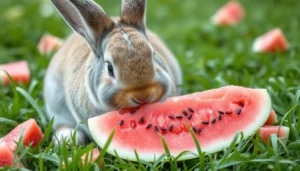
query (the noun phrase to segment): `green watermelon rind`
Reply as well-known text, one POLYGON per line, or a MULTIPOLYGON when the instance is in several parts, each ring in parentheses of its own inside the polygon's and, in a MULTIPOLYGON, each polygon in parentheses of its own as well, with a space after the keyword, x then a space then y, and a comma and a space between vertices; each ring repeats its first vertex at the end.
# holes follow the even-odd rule
MULTIPOLYGON (((253 89, 260 92, 262 98, 256 100, 260 100, 262 103, 260 110, 262 114, 256 115, 261 117, 259 117, 250 125, 243 132, 244 139, 245 139, 252 135, 257 131, 259 127, 263 126, 269 116, 271 109, 271 99, 266 89, 253 89)), ((95 141, 100 147, 104 147, 109 135, 100 135, 93 126, 96 126, 100 123, 93 123, 95 122, 92 117, 88 122, 89 129, 92 136, 95 141)), ((200 149, 207 154, 211 154, 222 150, 230 146, 234 137, 231 137, 223 141, 217 141, 211 144, 211 146, 205 149, 200 149)), ((116 149, 110 144, 107 150, 108 153, 115 156, 115 150, 118 155, 126 159, 133 161, 137 161, 134 150, 130 151, 126 149, 116 149)), ((146 161, 152 162, 159 158, 163 154, 159 153, 144 152, 142 153, 138 153, 140 159, 146 161)), ((184 160, 196 158, 198 153, 196 148, 193 150, 188 150, 192 153, 181 156, 178 160, 184 160)), ((175 157, 181 153, 172 153, 171 151, 171 155, 175 157)), ((237 143, 241 140, 240 137, 236 143, 237 143)))

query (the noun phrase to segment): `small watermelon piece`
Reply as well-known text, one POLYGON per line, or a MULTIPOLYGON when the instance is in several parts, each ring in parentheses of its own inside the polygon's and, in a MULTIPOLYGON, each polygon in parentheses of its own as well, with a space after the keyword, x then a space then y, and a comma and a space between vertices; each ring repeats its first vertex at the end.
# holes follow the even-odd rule
POLYGON ((49 34, 46 34, 42 36, 39 42, 37 47, 39 52, 42 54, 48 54, 52 52, 52 51, 56 51, 62 46, 64 41, 63 40, 59 38, 49 34))
POLYGON ((276 112, 272 109, 270 114, 269 117, 264 125, 272 125, 277 123, 278 121, 277 117, 276 112))
MULTIPOLYGON (((13 163, 14 159, 14 153, 9 147, 6 143, 2 142, 1 144, 0 142, 0 168, 3 167, 11 167, 13 163)), ((18 163, 14 166, 17 167, 24 167, 22 163, 18 163)))
MULTIPOLYGON (((82 164, 83 166, 86 165, 85 161, 87 156, 87 162, 90 163, 90 162, 93 163, 97 160, 100 154, 99 150, 97 149, 99 148, 94 148, 94 149, 81 156, 82 164)), ((70 160, 72 160, 72 157, 67 158, 70 160)), ((101 163, 99 163, 99 167, 101 167, 101 163)), ((65 166, 63 163, 64 167, 65 167, 65 166)))
POLYGON ((30 119, 20 124, 6 135, 0 140, 3 142, 4 142, 9 146, 12 151, 16 150, 17 144, 14 142, 19 142, 21 132, 24 128, 23 141, 24 146, 27 146, 31 144, 32 149, 33 148, 37 146, 43 138, 44 135, 43 134, 40 128, 34 119, 30 119))
MULTIPOLYGON (((99 148, 94 148, 93 150, 85 154, 81 157, 82 161, 82 164, 85 165, 85 163, 84 163, 87 156, 88 162, 92 162, 92 163, 96 161, 98 158, 100 154, 99 150, 97 149, 99 148)), ((101 167, 101 165, 99 162, 99 166, 101 167)))
POLYGON ((237 24, 240 20, 244 18, 245 14, 243 7, 236 1, 229 1, 228 3, 216 12, 211 19, 214 24, 219 25, 223 25, 221 26, 228 25, 233 25, 237 24))
POLYGON ((263 35, 255 39, 254 43, 252 48, 254 52, 268 52, 273 53, 271 52, 276 52, 276 48, 277 49, 282 52, 287 50, 289 45, 288 44, 288 43, 280 28, 275 28, 263 35))
POLYGON ((289 135, 290 128, 285 126, 263 126, 261 127, 260 127, 258 131, 259 131, 259 134, 263 141, 267 143, 269 138, 270 138, 272 134, 276 134, 278 138, 282 140, 284 144, 286 144, 288 139, 289 135))
POLYGON ((6 71, 13 79, 16 83, 22 82, 24 84, 28 84, 30 79, 30 71, 28 65, 29 64, 25 61, 19 61, 17 62, 16 62, 5 64, 0 65, 0 85, 8 85, 10 82, 9 78, 5 72, 3 71, 6 71))
MULTIPOLYGON (((266 89, 253 89, 236 86, 228 86, 222 88, 181 96, 169 98, 164 102, 159 102, 152 104, 143 105, 138 109, 125 109, 111 112, 89 119, 88 122, 90 132, 93 138, 98 145, 102 148, 115 128, 115 133, 112 141, 107 151, 113 155, 115 149, 119 157, 132 160, 136 160, 134 148, 139 155, 140 159, 147 161, 152 161, 156 158, 165 153, 165 151, 158 133, 159 132, 165 140, 172 155, 176 156, 183 151, 188 150, 197 153, 197 149, 191 135, 186 128, 184 123, 190 127, 195 133, 203 152, 211 153, 219 151, 229 146, 237 132, 243 132, 245 138, 255 133, 259 127, 263 125, 269 116, 271 109, 271 99, 266 89)), ((185 155, 181 160, 196 157, 193 155, 185 155)))

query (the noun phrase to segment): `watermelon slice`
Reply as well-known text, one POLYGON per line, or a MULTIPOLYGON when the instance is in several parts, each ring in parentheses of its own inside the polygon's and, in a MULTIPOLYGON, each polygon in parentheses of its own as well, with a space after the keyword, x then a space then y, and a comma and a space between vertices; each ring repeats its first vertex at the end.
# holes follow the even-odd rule
POLYGON ((227 4, 220 9, 212 16, 211 20, 214 24, 219 25, 223 25, 221 26, 228 25, 233 25, 237 24, 240 20, 244 18, 245 14, 243 7, 236 1, 229 1, 227 4))
MULTIPOLYGON (((85 162, 86 158, 87 156, 87 162, 90 163, 90 162, 93 163, 97 160, 100 154, 99 150, 97 149, 99 148, 94 148, 93 150, 88 152, 85 154, 81 156, 82 164, 83 166, 87 164, 85 162)), ((72 160, 72 157, 67 158, 70 160, 72 160)), ((99 163, 99 167, 101 167, 101 163, 99 163)), ((65 164, 63 163, 64 166, 63 166, 65 169, 65 164)))
POLYGON ((280 28, 276 28, 259 37, 254 41, 253 46, 252 48, 254 52, 276 52, 276 48, 277 49, 280 51, 284 51, 288 49, 288 43, 280 28))
POLYGON ((8 72, 15 82, 17 83, 21 82, 25 84, 28 84, 30 79, 30 71, 28 65, 29 64, 25 61, 20 61, 18 62, 17 62, 5 64, 0 65, 0 85, 8 85, 10 82, 9 78, 5 72, 4 71, 8 72))
MULTIPOLYGON (((124 109, 119 111, 115 111, 92 118, 88 120, 89 129, 93 138, 100 147, 103 147, 111 133, 115 128, 115 135, 107 151, 115 156, 114 149, 120 157, 132 160, 136 160, 134 149, 136 150, 140 158, 147 161, 152 161, 162 155, 165 151, 158 133, 160 133, 166 142, 172 155, 176 156, 183 151, 187 150, 198 153, 193 139, 184 124, 185 123, 194 131, 203 151, 210 153, 219 151, 229 146, 237 132, 243 132, 245 138, 256 132, 258 128, 266 122, 271 110, 271 99, 266 89, 252 89, 234 86, 225 87, 167 99, 166 101, 142 106, 138 109, 124 109)), ((196 157, 193 155, 185 155, 181 160, 196 157)))
MULTIPOLYGON (((95 148, 92 150, 92 154, 91 152, 89 152, 85 154, 81 157, 82 161, 82 164, 85 165, 85 161, 86 157, 88 158, 88 162, 95 162, 98 158, 100 154, 99 150, 97 149, 99 148, 95 148)), ((101 167, 101 165, 99 162, 99 167, 101 167)))
MULTIPOLYGON (((0 168, 3 167, 8 167, 12 166, 14 159, 14 152, 10 149, 6 143, 0 143, 0 168)), ((16 163, 15 167, 24 167, 22 163, 16 163)))
POLYGON ((264 127, 260 127, 258 131, 259 131, 259 134, 263 141, 267 143, 269 138, 270 138, 272 134, 276 134, 278 138, 282 140, 283 143, 286 144, 288 139, 289 135, 290 128, 285 126, 262 126, 264 127))
POLYGON ((267 120, 264 125, 272 125, 277 123, 278 121, 277 117, 276 112, 272 109, 268 119, 267 120))
POLYGON ((20 135, 23 128, 24 130, 23 139, 23 143, 26 147, 27 146, 31 144, 32 149, 33 148, 35 147, 39 144, 43 137, 44 136, 40 128, 34 119, 30 119, 20 124, 6 135, 0 140, 0 142, 4 142, 9 146, 12 151, 16 150, 17 144, 14 142, 18 142, 20 138, 20 135))
POLYGON ((63 40, 59 38, 49 34, 46 34, 42 36, 38 44, 38 51, 42 54, 48 54, 52 52, 53 51, 57 51, 63 44, 63 40))

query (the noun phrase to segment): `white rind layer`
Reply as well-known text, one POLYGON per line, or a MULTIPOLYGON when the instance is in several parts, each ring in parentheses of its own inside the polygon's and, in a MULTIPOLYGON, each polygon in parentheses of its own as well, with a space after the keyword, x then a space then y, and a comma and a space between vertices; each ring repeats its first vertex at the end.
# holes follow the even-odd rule
POLYGON ((260 52, 261 50, 261 37, 257 37, 259 38, 256 38, 253 44, 252 49, 253 52, 260 52))
POLYGON ((6 74, 3 70, 2 71, 0 66, 0 68, 0 85, 3 85, 4 84, 4 80, 6 76, 6 74))
MULTIPOLYGON (((259 127, 263 125, 268 118, 271 110, 271 100, 269 95, 266 89, 256 89, 254 90, 261 94, 261 99, 257 99, 264 105, 259 106, 262 107, 257 111, 260 111, 260 114, 258 114, 256 120, 252 122, 254 124, 249 125, 248 128, 245 128, 246 131, 243 132, 245 138, 246 138, 252 135, 257 131, 259 127)), ((96 143, 102 148, 103 148, 109 136, 110 135, 102 135, 97 132, 97 127, 99 123, 92 119, 92 118, 88 120, 88 124, 90 132, 96 143)), ((213 142, 210 146, 206 148, 201 150, 207 154, 210 154, 215 152, 220 151, 227 147, 231 144, 234 137, 230 137, 230 138, 219 141, 213 142)), ((115 156, 116 155, 114 151, 117 151, 118 156, 130 160, 135 161, 137 160, 135 155, 134 150, 124 149, 115 149, 115 146, 110 145, 107 152, 115 156)), ((151 162, 158 158, 163 154, 159 153, 154 153, 150 151, 148 152, 138 153, 140 159, 142 160, 151 162)), ((194 150, 190 150, 194 154, 188 154, 183 156, 178 160, 182 160, 196 158, 198 153, 196 147, 194 150)), ((179 155, 179 153, 171 153, 171 155, 175 157, 179 155)))

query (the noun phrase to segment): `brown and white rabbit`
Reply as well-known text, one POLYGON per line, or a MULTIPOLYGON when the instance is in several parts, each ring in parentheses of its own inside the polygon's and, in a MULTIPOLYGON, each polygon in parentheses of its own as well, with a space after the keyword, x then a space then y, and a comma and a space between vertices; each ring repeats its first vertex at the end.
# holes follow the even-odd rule
POLYGON ((162 101, 168 97, 178 95, 177 85, 182 84, 182 75, 180 67, 175 57, 162 41, 153 33, 146 28, 145 22, 146 0, 122 0, 121 18, 111 18, 107 16, 102 8, 91 0, 52 0, 52 2, 65 20, 76 33, 71 35, 59 51, 54 56, 49 66, 45 79, 44 91, 45 105, 48 118, 54 117, 54 124, 53 128, 58 138, 70 138, 70 134, 80 122, 84 122, 78 130, 76 139, 78 144, 84 143, 86 136, 90 136, 86 123, 88 118, 105 113, 112 110, 123 108, 130 108, 137 107, 143 104, 162 101))

